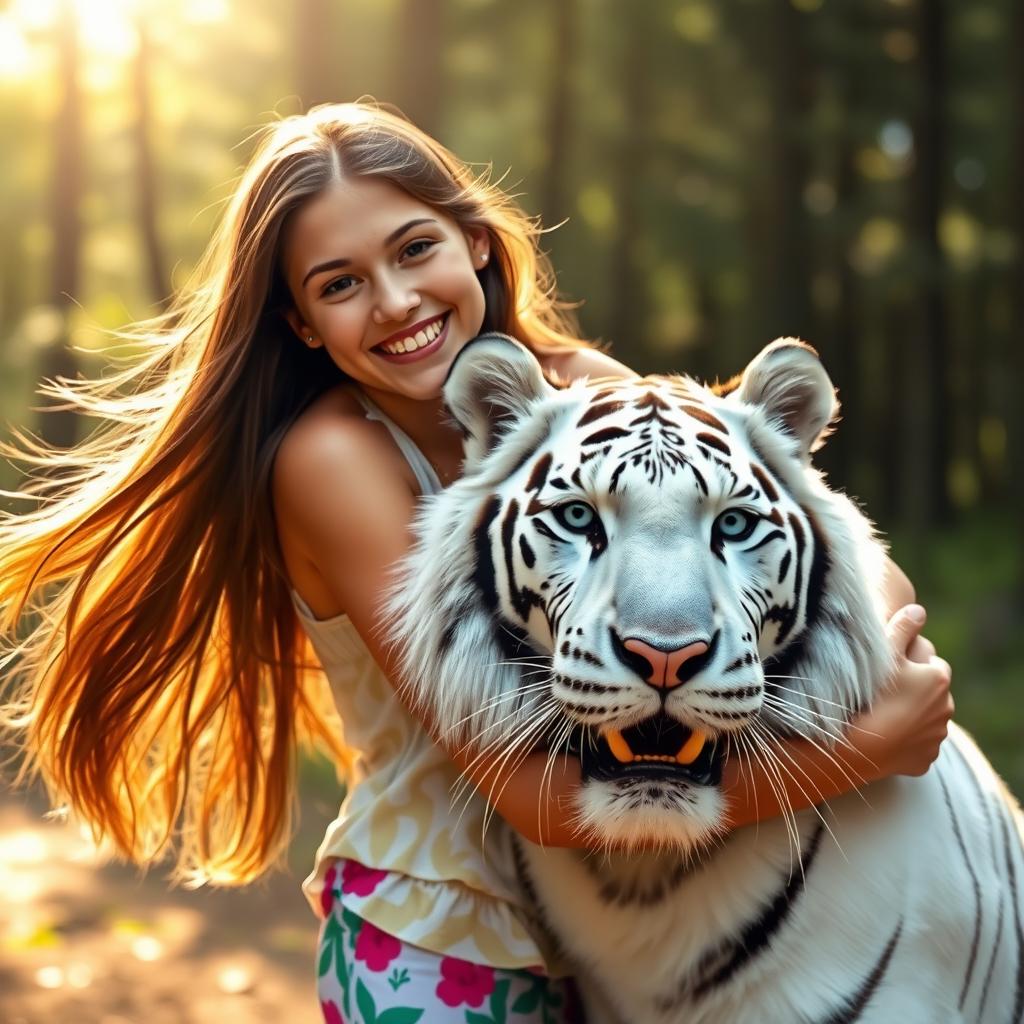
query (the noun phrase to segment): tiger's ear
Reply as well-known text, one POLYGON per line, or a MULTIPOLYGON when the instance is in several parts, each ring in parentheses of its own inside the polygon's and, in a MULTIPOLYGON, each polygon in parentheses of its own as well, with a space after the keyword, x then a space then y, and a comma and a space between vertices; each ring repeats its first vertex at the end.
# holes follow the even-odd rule
POLYGON ((534 402, 556 392, 544 378, 540 363, 528 348, 506 335, 494 332, 481 335, 469 342, 455 358, 443 389, 444 402, 450 415, 462 432, 465 440, 465 463, 469 468, 489 453, 514 422, 528 411, 534 402))
POLYGON ((832 383, 813 348, 796 338, 780 338, 767 345, 743 372, 737 395, 745 403, 762 408, 769 417, 799 442, 804 458, 821 447, 838 415, 839 405, 832 383))

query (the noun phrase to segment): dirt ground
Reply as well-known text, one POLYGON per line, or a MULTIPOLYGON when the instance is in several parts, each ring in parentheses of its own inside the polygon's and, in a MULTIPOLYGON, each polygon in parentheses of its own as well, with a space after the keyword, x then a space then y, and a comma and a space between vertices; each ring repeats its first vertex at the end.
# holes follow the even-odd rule
POLYGON ((74 826, 44 819, 45 803, 36 795, 0 790, 0 1024, 194 1024, 275 1022, 321 1024, 313 977, 317 923, 298 887, 331 807, 304 800, 302 829, 292 848, 290 873, 278 872, 247 889, 191 891, 168 886, 165 866, 156 866, 143 876, 135 869, 102 861, 74 826))

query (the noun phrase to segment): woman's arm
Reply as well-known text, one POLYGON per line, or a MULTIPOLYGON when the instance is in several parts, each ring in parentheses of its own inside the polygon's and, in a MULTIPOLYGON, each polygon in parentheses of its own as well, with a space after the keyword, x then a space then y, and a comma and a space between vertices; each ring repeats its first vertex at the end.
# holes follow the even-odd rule
MULTIPOLYGON (((910 660, 908 650, 916 643, 932 646, 918 635, 924 623, 924 609, 913 604, 900 610, 889 622, 889 637, 898 661, 891 686, 871 710, 855 718, 846 729, 846 742, 831 749, 803 740, 779 741, 775 753, 784 768, 776 771, 733 758, 726 762, 722 785, 728 799, 728 819, 725 826, 728 830, 812 806, 893 774, 922 775, 936 758, 953 712, 948 663, 932 654, 923 663, 910 660)), ((549 846, 583 848, 607 845, 580 833, 574 822, 574 796, 582 778, 578 760, 558 755, 549 766, 547 754, 530 754, 510 778, 501 773, 497 762, 475 763, 471 754, 453 751, 452 758, 486 796, 490 794, 499 812, 514 828, 532 840, 549 846)))
MULTIPOLYGON (((343 424, 320 420, 307 428, 300 422, 285 439, 275 464, 274 501, 280 530, 302 538, 304 549, 338 608, 344 609, 389 679, 396 676, 391 654, 382 641, 387 625, 380 620, 379 596, 389 580, 392 568, 408 551, 416 498, 405 476, 401 456, 374 425, 361 417, 349 417, 343 424)), ((922 732, 917 708, 922 690, 935 691, 948 702, 948 667, 938 659, 925 666, 913 666, 903 657, 892 692, 849 735, 857 755, 851 771, 843 771, 809 744, 786 742, 780 748, 799 761, 816 786, 787 786, 787 800, 796 810, 893 771, 923 772, 934 757, 932 734, 922 732), (903 745, 912 738, 912 749, 903 745)), ((579 763, 559 756, 549 768, 546 754, 532 754, 510 773, 500 754, 481 758, 445 745, 420 709, 410 709, 507 822, 531 840, 551 845, 588 847, 593 844, 575 828, 575 796, 580 780, 579 763)), ((730 765, 725 780, 730 797, 732 827, 782 812, 782 798, 774 795, 771 775, 757 765, 745 775, 737 765, 730 765)), ((910 639, 918 630, 906 630, 894 643, 910 639)), ((842 747, 845 758, 855 756, 842 747)))
POLYGON ((729 797, 729 827, 733 828, 778 816, 787 809, 801 810, 893 774, 923 775, 936 758, 953 713, 953 701, 950 692, 951 671, 948 663, 934 655, 934 649, 919 633, 925 621, 924 609, 915 604, 901 609, 890 620, 888 634, 898 662, 891 685, 870 710, 853 719, 845 731, 845 743, 830 748, 803 740, 790 740, 777 744, 776 755, 784 769, 772 774, 759 765, 752 770, 734 758, 726 762, 722 784, 729 797), (921 661, 911 659, 911 651, 930 651, 921 661))

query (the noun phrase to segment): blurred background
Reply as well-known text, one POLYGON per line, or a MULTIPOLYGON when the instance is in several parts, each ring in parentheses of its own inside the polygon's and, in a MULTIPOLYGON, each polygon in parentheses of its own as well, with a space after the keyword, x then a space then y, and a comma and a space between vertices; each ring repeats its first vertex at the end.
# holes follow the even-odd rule
MULTIPOLYGON (((1017 795, 1024 793, 1024 338, 1024 61, 1024 6, 1017 0, 646 0, 625 6, 608 0, 290 0, 0 0, 0 433, 17 423, 64 445, 82 429, 68 413, 39 414, 34 390, 43 376, 102 373, 105 331, 157 311, 199 256, 260 123, 316 103, 369 95, 394 104, 464 158, 492 170, 551 231, 545 242, 585 333, 640 370, 729 377, 772 337, 798 334, 817 346, 840 391, 845 418, 819 459, 834 484, 861 498, 931 613, 926 632, 953 665, 958 711, 1017 795)), ((242 893, 168 893, 157 868, 141 883, 130 870, 95 865, 71 826, 40 824, 38 796, 1 793, 0 1019, 34 1023, 69 1012, 79 1021, 278 1020, 316 1020, 311 977, 315 930, 296 888, 339 795, 330 769, 310 761, 304 766, 303 821, 286 874, 242 893)), ((14 469, 0 465, 0 488, 17 485, 14 469)))

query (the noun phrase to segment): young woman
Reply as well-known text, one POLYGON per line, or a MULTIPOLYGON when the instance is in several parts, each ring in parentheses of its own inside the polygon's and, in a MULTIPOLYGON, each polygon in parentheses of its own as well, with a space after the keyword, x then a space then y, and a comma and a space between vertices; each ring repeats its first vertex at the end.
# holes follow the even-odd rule
MULTIPOLYGON (((305 890, 324 918, 318 967, 325 1019, 458 1022, 486 1000, 503 1003, 513 1021, 568 1019, 566 988, 542 970, 552 962, 530 923, 509 862, 508 830, 482 829, 488 793, 504 821, 534 841, 586 847, 571 825, 572 764, 542 787, 542 757, 529 757, 496 789, 488 781, 494 764, 436 744, 390 687, 378 603, 390 566, 406 552, 415 501, 458 476, 462 442, 441 417, 440 388, 456 352, 483 329, 518 336, 561 378, 632 372, 578 339, 554 300, 552 276, 537 246, 537 230, 507 197, 406 121, 369 105, 325 106, 267 129, 192 283, 169 315, 127 333, 145 352, 136 365, 105 381, 57 385, 54 391, 106 425, 68 453, 45 450, 25 441, 21 458, 40 470, 31 491, 36 505, 0 523, 0 596, 12 688, 3 717, 23 731, 27 767, 40 771, 52 793, 127 856, 145 862, 175 847, 183 877, 243 884, 263 871, 286 844, 297 741, 308 738, 327 745, 348 772, 350 796, 326 837, 305 890), (453 812, 449 793, 463 771, 484 789, 453 812), (344 740, 323 685, 325 675, 345 729, 344 740)), ((935 757, 951 712, 948 667, 918 635, 924 617, 904 576, 893 566, 889 587, 892 642, 900 657, 891 694, 850 732, 845 772, 809 744, 792 743, 816 800, 892 772, 922 773, 935 757)), ((773 785, 728 765, 734 826, 781 812, 773 785)), ((795 784, 787 797, 797 808, 811 801, 795 784)))

